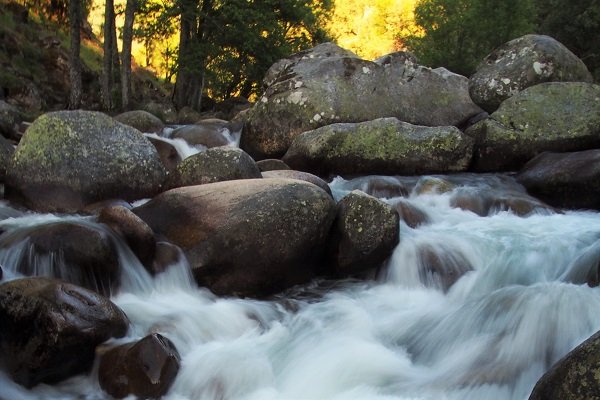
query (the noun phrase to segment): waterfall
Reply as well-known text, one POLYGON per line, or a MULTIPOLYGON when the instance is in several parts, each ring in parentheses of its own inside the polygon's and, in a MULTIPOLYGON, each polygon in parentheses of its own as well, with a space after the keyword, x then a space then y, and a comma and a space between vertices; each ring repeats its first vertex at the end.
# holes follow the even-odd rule
MULTIPOLYGON (((172 340, 182 357, 182 368, 166 398, 176 400, 376 399, 445 399, 526 399, 538 379, 552 364, 600 328, 600 289, 590 287, 584 282, 600 259, 600 213, 588 211, 557 211, 536 203, 507 175, 461 175, 442 177, 364 177, 348 180, 336 177, 330 185, 337 200, 355 188, 372 192, 394 207, 401 201, 422 211, 428 220, 415 228, 400 222, 400 243, 374 280, 315 281, 264 301, 217 297, 194 284, 184 259, 152 278, 120 238, 112 235, 122 268, 121 288, 111 299, 125 311, 132 323, 126 342, 156 331, 172 340), (488 200, 474 211, 455 200, 467 192, 479 197, 495 193, 497 201, 488 200)), ((18 239, 35 226, 67 220, 109 232, 88 217, 23 214, 1 208, 0 260, 9 279, 19 276, 19 272, 7 267, 26 251, 26 244, 18 239)), ((77 376, 54 386, 40 385, 26 391, 0 372, 0 398, 47 399, 104 399, 94 371, 88 376, 77 376)))

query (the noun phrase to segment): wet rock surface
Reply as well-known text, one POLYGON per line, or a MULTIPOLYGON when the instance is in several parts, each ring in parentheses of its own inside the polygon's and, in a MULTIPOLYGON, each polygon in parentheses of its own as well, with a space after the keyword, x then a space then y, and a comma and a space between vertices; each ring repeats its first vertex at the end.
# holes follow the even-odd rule
POLYGON ((330 195, 332 195, 331 190, 327 182, 315 175, 306 172, 287 169, 289 170, 280 170, 266 171, 261 173, 262 177, 267 179, 272 178, 276 178, 295 179, 305 181, 314 184, 326 192, 330 195))

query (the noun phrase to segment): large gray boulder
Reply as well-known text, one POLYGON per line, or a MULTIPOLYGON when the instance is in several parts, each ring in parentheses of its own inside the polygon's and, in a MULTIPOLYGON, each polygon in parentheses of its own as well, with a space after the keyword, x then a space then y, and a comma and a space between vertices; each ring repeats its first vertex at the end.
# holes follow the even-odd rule
POLYGON ((467 129, 465 133, 473 137, 476 142, 472 169, 479 172, 490 171, 517 171, 528 161, 540 153, 546 151, 556 151, 561 152, 586 150, 600 147, 600 86, 587 83, 549 82, 530 87, 503 102, 497 111, 488 118, 479 122, 467 129))
POLYGON ((393 118, 383 118, 360 123, 339 123, 326 126, 298 135, 283 158, 284 162, 294 169, 306 171, 324 176, 331 174, 371 174, 408 175, 463 171, 468 168, 472 155, 473 140, 453 126, 437 127, 428 127, 412 125, 393 118))
POLYGON ((600 149, 579 152, 557 153, 546 152, 539 155, 526 164, 517 176, 517 181, 523 185, 529 193, 556 207, 575 209, 593 209, 600 210, 600 149))
POLYGON ((553 365, 550 370, 543 375, 536 384, 528 400, 546 400, 550 399, 573 400, 600 400, 600 332, 597 332, 553 365))
POLYGON ((125 112, 114 117, 118 121, 126 125, 129 125, 142 132, 149 133, 160 133, 164 128, 164 123, 156 116, 144 110, 134 110, 132 111, 125 112))
POLYGON ((469 80, 469 92, 474 102, 490 113, 496 110, 503 101, 528 87, 541 83, 558 81, 569 82, 593 82, 592 76, 583 62, 562 44, 549 36, 529 34, 510 41, 496 49, 484 59, 473 76, 469 80))
POLYGON ((108 299, 94 292, 58 280, 37 277, 13 280, 0 285, 0 354, 10 375, 15 382, 29 388, 39 383, 54 383, 90 370, 94 361, 96 346, 112 337, 123 337, 128 329, 128 320, 124 313, 108 299))
POLYGON ((335 215, 335 202, 327 193, 311 183, 285 179, 249 179, 238 181, 228 181, 169 190, 134 210, 155 232, 182 248, 189 261, 196 281, 219 295, 258 296, 268 295, 313 278, 324 256, 324 244, 335 215))
POLYGON ((457 126, 482 111, 468 96, 468 79, 443 69, 431 69, 414 64, 411 57, 391 57, 382 59, 379 63, 363 60, 329 42, 276 63, 267 74, 265 81, 267 87, 263 95, 244 117, 246 122, 241 143, 243 148, 256 159, 267 158, 278 158, 284 154, 295 136, 303 132, 338 122, 360 122, 385 117, 394 117, 412 124, 431 126, 457 126))
POLYGON ((55 212, 75 212, 83 209, 86 205, 103 200, 117 198, 127 200, 134 200, 152 196, 161 191, 166 173, 155 148, 142 133, 131 127, 121 124, 103 113, 84 111, 60 111, 42 115, 30 126, 17 148, 9 164, 6 180, 8 198, 21 203, 33 210, 55 212))

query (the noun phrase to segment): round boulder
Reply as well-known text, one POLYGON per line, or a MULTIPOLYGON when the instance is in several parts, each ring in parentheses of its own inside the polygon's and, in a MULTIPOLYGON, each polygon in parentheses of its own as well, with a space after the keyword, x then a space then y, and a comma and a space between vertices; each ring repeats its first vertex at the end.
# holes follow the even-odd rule
POLYGON ((8 372, 14 381, 28 388, 32 387, 40 383, 54 383, 90 370, 94 360, 96 346, 112 337, 123 337, 128 329, 128 320, 124 313, 108 299, 96 293, 71 284, 52 279, 38 277, 14 280, 0 284, 0 351, 8 372))
POLYGON ((144 133, 160 133, 164 128, 164 124, 158 117, 146 111, 140 110, 131 111, 125 112, 114 117, 114 119, 126 125, 128 125, 144 133))
POLYGON ((526 88, 540 83, 557 81, 570 82, 593 82, 592 76, 583 62, 562 44, 549 36, 529 34, 510 41, 496 49, 485 58, 469 81, 469 92, 473 101, 488 112, 493 112, 506 99, 526 88))
POLYGON ((329 243, 329 255, 334 273, 341 276, 346 276, 360 273, 380 266, 392 253, 399 240, 399 217, 397 212, 389 205, 361 191, 355 190, 340 200, 332 233, 329 243))
POLYGON ((430 219, 429 218, 426 213, 408 201, 401 198, 394 206, 399 215, 400 219, 406 223, 410 227, 414 229, 421 225, 428 223, 430 219))
POLYGON ((289 170, 278 170, 268 171, 262 172, 262 177, 267 179, 272 178, 277 178, 296 179, 308 182, 314 184, 322 189, 330 195, 332 195, 331 189, 327 183, 323 180, 317 176, 309 173, 300 171, 293 170, 287 169, 289 170))
POLYGON ((182 159, 179 153, 173 144, 159 138, 153 137, 147 137, 157 150, 159 157, 163 165, 168 172, 173 172, 182 159))
POLYGON ((281 160, 279 159, 265 159, 263 160, 257 161, 257 165, 259 168, 261 172, 271 171, 276 170, 288 170, 291 168, 281 160))
POLYGON ((311 279, 321 264, 325 241, 335 215, 335 204, 332 198, 321 189, 310 183, 296 180, 280 179, 247 179, 184 187, 167 191, 134 210, 154 231, 182 249, 188 258, 197 282, 218 294, 260 297, 275 293, 291 286, 311 279))
POLYGON ((137 398, 159 398, 167 393, 174 381, 180 368, 180 355, 172 342, 167 338, 159 334, 155 333, 145 337, 138 342, 122 345, 109 350, 101 359, 99 367, 99 385, 107 393, 116 398, 123 398, 129 395, 133 395, 137 398))
POLYGON ((162 121, 167 124, 176 124, 178 121, 178 117, 176 109, 173 105, 168 103, 163 103, 151 102, 143 106, 144 111, 146 111, 152 114, 157 117, 162 121))
POLYGON ((187 158, 178 164, 170 179, 170 185, 172 188, 186 186, 199 185, 223 181, 245 179, 261 178, 261 173, 253 159, 241 149, 232 147, 223 146, 209 149, 204 152, 195 154, 187 158))
POLYGON ((153 145, 138 130, 122 124, 102 113, 86 111, 61 111, 41 115, 29 128, 15 151, 8 168, 6 182, 8 199, 22 203, 33 210, 48 212, 78 212, 88 204, 103 200, 118 198, 126 200, 133 200, 152 196, 161 191, 166 172, 153 145))
POLYGON ((217 119, 208 119, 199 121, 192 125, 188 125, 174 129, 170 136, 174 139, 184 139, 189 145, 201 145, 209 148, 229 145, 231 137, 230 123, 228 121, 217 119))

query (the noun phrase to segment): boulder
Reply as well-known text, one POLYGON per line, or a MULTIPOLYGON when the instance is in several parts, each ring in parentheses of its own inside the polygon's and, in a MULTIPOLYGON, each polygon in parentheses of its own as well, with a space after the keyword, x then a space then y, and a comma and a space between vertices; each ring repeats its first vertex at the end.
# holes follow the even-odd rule
POLYGON ((461 277, 466 273, 473 270, 472 266, 465 256, 459 251, 448 246, 443 246, 435 247, 429 244, 425 244, 418 247, 417 253, 419 276, 420 281, 427 287, 432 287, 447 292, 452 285, 461 277))
POLYGON ((284 162, 294 169, 311 172, 321 176, 347 174, 387 174, 410 175, 443 172, 455 172, 467 170, 471 160, 473 140, 454 127, 429 127, 412 125, 393 118, 384 118, 355 124, 349 123, 333 124, 300 134, 296 138, 283 158, 284 162))
POLYGON ((528 400, 544 400, 553 399, 576 400, 600 400, 600 392, 598 389, 600 386, 600 332, 597 332, 570 352, 564 357, 553 365, 537 382, 528 400))
POLYGON ((530 196, 526 193, 512 190, 502 189, 499 190, 486 187, 462 187, 455 190, 452 194, 450 200, 450 206, 472 212, 483 217, 496 214, 503 211, 508 211, 518 216, 526 216, 536 212, 542 212, 550 214, 556 212, 553 208, 535 198, 530 196))
POLYGON ((526 164, 517 176, 517 181, 523 185, 530 194, 541 199, 551 205, 556 207, 574 209, 591 209, 600 210, 600 149, 596 149, 579 152, 559 153, 546 152, 539 155, 526 164))
POLYGON ((161 191, 166 172, 154 147, 139 131, 118 122, 103 113, 86 111, 62 111, 45 114, 35 120, 19 144, 9 164, 6 180, 8 198, 37 211, 54 212, 76 212, 91 203, 112 198, 133 200, 152 196, 161 191))
POLYGON ((576 259, 571 262, 566 271, 560 279, 564 281, 577 284, 586 284, 591 287, 596 287, 600 285, 600 239, 585 249, 576 259))
POLYGON ((123 206, 112 206, 101 209, 97 219, 99 223, 105 224, 125 240, 127 244, 143 265, 151 272, 156 250, 156 243, 153 232, 147 224, 131 211, 127 208, 123 206))
POLYGON ((178 123, 184 125, 193 124, 201 119, 202 117, 201 113, 191 108, 191 107, 186 106, 179 110, 178 115, 178 123))
POLYGON ((11 158, 15 150, 14 146, 6 139, 2 136, 0 136, 0 182, 4 182, 6 175, 7 166, 8 166, 11 158))
POLYGON ((41 225, 23 230, 18 230, 5 234, 1 245, 11 247, 18 243, 25 241, 21 251, 16 254, 15 267, 18 272, 27 275, 41 275, 54 277, 105 295, 109 295, 119 286, 121 270, 116 249, 107 234, 90 226, 69 222, 59 222, 41 225))
POLYGON ((18 132, 18 127, 21 122, 21 117, 19 112, 16 107, 0 99, 0 135, 1 135, 8 139, 18 140, 21 136, 18 132))
POLYGON ((179 138, 184 140, 191 145, 201 145, 209 148, 229 145, 231 141, 231 124, 225 120, 215 119, 207 119, 198 122, 192 125, 183 126, 176 129, 171 133, 171 138, 175 139, 179 138))
POLYGON ((503 101, 528 87, 545 82, 593 82, 592 76, 583 62, 562 44, 549 36, 529 34, 510 41, 496 49, 485 58, 469 81, 469 92, 473 101, 488 112, 494 112, 503 101))
POLYGON ((143 106, 143 110, 148 112, 159 118, 162 121, 167 124, 176 124, 178 121, 178 116, 177 112, 175 108, 172 104, 168 103, 163 103, 151 102, 143 106))
POLYGON ((151 273, 153 274, 157 274, 165 271, 169 266, 183 261, 184 257, 182 250, 177 246, 171 243, 163 241, 158 241, 156 244, 156 248, 155 257, 153 261, 151 273))
POLYGON ((124 313, 108 299, 96 293, 77 286, 53 279, 37 277, 13 280, 0 285, 0 350, 5 367, 14 381, 28 388, 32 387, 40 383, 54 383, 81 373, 86 373, 91 369, 94 359, 96 346, 112 337, 123 337, 128 329, 128 320, 124 313))
POLYGON ((402 199, 394 205, 395 210, 398 212, 400 220, 404 221, 408 226, 414 229, 421 225, 425 224, 429 222, 429 218, 426 213, 406 200, 402 199))
POLYGON ((482 111, 473 103, 468 94, 468 79, 440 68, 434 70, 414 64, 411 58, 391 57, 380 63, 363 60, 352 53, 330 43, 325 43, 274 64, 268 72, 265 79, 266 89, 263 95, 244 116, 245 124, 240 146, 256 159, 278 158, 285 154, 295 137, 301 133, 335 123, 355 123, 386 117, 395 117, 410 124, 430 126, 457 126, 482 111))
POLYGON ((314 184, 319 187, 330 195, 332 195, 331 189, 327 183, 319 177, 309 173, 300 171, 292 170, 275 170, 273 171, 268 171, 262 172, 262 177, 267 179, 272 178, 277 178, 296 179, 308 182, 314 184))
POLYGON ((418 195, 429 194, 441 194, 450 192, 455 189, 455 185, 447 180, 443 178, 428 176, 424 176, 419 178, 413 189, 413 192, 418 195))
POLYGON ((279 179, 250 179, 241 181, 228 181, 169 190, 134 210, 154 231, 182 249, 188 258, 196 281, 219 295, 260 296, 272 294, 298 283, 305 282, 313 277, 322 260, 324 243, 335 215, 335 204, 332 198, 315 185, 297 180, 279 179))
POLYGON ((289 166, 279 159, 265 159, 261 160, 256 163, 260 171, 263 172, 277 170, 289 170, 290 168, 289 166))
POLYGON ((104 391, 115 398, 123 398, 129 395, 144 399, 149 398, 159 398, 167 393, 174 381, 180 368, 180 355, 172 342, 167 338, 159 334, 155 333, 145 337, 139 341, 115 347, 103 355, 99 365, 99 384, 104 391))
POLYGON ((497 111, 492 114, 489 119, 482 120, 464 132, 476 140, 472 169, 477 172, 492 171, 517 171, 528 161, 540 153, 546 151, 556 151, 561 152, 586 150, 600 147, 600 85, 574 82, 550 82, 530 87, 503 102, 497 111))
POLYGON ((342 198, 338 204, 337 213, 329 243, 328 251, 331 262, 331 267, 336 275, 345 276, 361 273, 380 266, 392 253, 399 240, 399 217, 397 212, 389 205, 359 190, 355 190, 342 198))
POLYGON ((253 159, 241 149, 232 147, 223 146, 209 149, 204 152, 195 154, 187 158, 178 164, 170 179, 170 188, 186 186, 199 185, 230 180, 261 178, 261 173, 253 159))
POLYGON ((125 112, 114 117, 114 119, 126 125, 128 125, 144 133, 160 133, 164 128, 163 122, 156 116, 144 110, 136 110, 125 112))
POLYGON ((173 144, 161 139, 154 137, 148 137, 148 139, 154 146, 158 153, 160 159, 163 165, 169 173, 173 172, 176 168, 176 167, 182 159, 179 153, 173 144))
POLYGON ((409 191, 405 184, 394 177, 388 176, 375 176, 369 178, 366 185, 365 185, 360 189, 368 194, 377 198, 382 198, 405 197, 409 195, 409 191))

